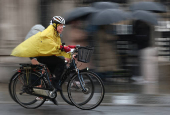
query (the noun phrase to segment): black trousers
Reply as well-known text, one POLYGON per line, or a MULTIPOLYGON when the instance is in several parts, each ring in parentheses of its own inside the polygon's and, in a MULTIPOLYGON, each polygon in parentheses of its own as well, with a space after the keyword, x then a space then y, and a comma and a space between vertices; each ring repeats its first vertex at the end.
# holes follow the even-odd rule
POLYGON ((46 65, 50 71, 50 72, 56 76, 55 81, 56 82, 58 82, 61 76, 61 75, 63 72, 66 66, 64 58, 59 57, 55 56, 44 56, 40 57, 36 57, 38 61, 39 62, 43 64, 47 64, 46 65))

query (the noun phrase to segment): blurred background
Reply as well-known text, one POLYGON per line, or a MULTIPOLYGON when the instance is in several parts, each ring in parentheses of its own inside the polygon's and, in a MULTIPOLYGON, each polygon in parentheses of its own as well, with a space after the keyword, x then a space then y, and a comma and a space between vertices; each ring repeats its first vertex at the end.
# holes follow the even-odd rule
POLYGON ((101 77, 105 84, 112 84, 117 88, 111 89, 114 92, 126 93, 124 92, 137 93, 170 93, 169 89, 170 87, 170 33, 170 0, 94 0, 0 0, 0 73, 0 82, 7 83, 15 71, 12 71, 19 67, 19 63, 30 63, 29 58, 14 57, 10 56, 12 49, 25 40, 25 37, 32 27, 37 24, 41 24, 46 28, 49 24, 52 17, 58 15, 64 17, 66 21, 66 26, 61 36, 62 41, 69 45, 93 46, 95 49, 92 57, 90 63, 86 64, 77 63, 80 69, 88 67, 97 73, 101 77))

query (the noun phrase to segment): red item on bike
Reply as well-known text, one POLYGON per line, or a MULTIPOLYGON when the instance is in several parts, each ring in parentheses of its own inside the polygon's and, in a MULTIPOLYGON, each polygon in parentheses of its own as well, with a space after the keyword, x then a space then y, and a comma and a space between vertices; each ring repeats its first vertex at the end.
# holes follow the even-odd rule
POLYGON ((68 47, 66 46, 64 46, 64 48, 63 47, 63 46, 60 45, 60 49, 63 49, 65 50, 63 51, 68 52, 72 50, 68 47))
POLYGON ((69 48, 76 48, 76 45, 68 45, 69 48))
POLYGON ((60 46, 60 50, 62 50, 63 46, 61 44, 60 46))

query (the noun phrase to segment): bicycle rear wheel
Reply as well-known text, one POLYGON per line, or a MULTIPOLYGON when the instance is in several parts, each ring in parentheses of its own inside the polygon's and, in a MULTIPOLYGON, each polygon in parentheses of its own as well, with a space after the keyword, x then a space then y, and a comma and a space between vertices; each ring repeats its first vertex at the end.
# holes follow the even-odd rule
MULTIPOLYGON (((15 79, 19 76, 23 76, 25 73, 20 72, 16 72, 11 78, 8 86, 9 92, 10 95, 13 100, 17 103, 19 102, 15 99, 14 92, 14 83, 15 79)), ((29 105, 34 103, 38 100, 34 99, 36 100, 31 101, 33 102, 24 103, 22 104, 29 105)))
POLYGON ((15 99, 15 101, 16 101, 22 106, 29 109, 34 109, 39 107, 45 102, 46 98, 40 97, 35 96, 28 93, 31 89, 32 88, 28 89, 28 86, 32 83, 34 82, 32 81, 36 81, 36 84, 33 86, 36 88, 40 87, 41 88, 46 88, 46 85, 44 80, 43 79, 39 79, 37 82, 36 79, 38 79, 40 76, 40 74, 35 72, 32 72, 28 73, 23 73, 16 77, 14 81, 13 82, 13 92, 12 94, 15 99), (27 76, 28 75, 30 76, 27 76))
POLYGON ((104 86, 101 79, 100 79, 98 75, 92 72, 88 71, 89 72, 81 72, 80 74, 82 77, 84 82, 83 85, 86 90, 87 91, 83 92, 79 82, 78 77, 77 75, 73 76, 71 80, 69 81, 68 88, 68 95, 73 104, 77 107, 84 110, 88 110, 93 109, 100 105, 104 97, 105 91, 104 86))
POLYGON ((8 87, 9 91, 9 93, 10 95, 13 100, 18 103, 14 97, 13 90, 13 85, 15 78, 19 75, 23 73, 17 72, 11 77, 8 87))

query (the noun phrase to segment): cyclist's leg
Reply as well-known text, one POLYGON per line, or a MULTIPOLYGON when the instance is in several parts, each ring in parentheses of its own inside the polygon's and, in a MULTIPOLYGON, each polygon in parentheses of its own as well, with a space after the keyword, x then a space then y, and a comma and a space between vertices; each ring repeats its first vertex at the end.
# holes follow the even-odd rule
POLYGON ((38 57, 37 60, 41 63, 46 64, 46 65, 52 74, 56 75, 55 76, 52 82, 52 83, 56 88, 60 90, 58 83, 58 82, 60 79, 61 75, 63 72, 66 65, 65 66, 65 62, 64 58, 59 57, 55 56, 47 56, 43 57, 38 57))
MULTIPOLYGON (((65 61, 60 58, 56 56, 46 56, 44 57, 38 57, 37 60, 41 63, 46 64, 46 65, 51 73, 55 75, 56 76, 57 76, 57 77, 53 78, 52 81, 52 85, 57 89, 62 89, 58 87, 59 85, 58 86, 58 75, 60 74, 60 77, 62 73, 59 73, 64 71, 63 70, 65 69, 61 69, 64 67, 60 67, 60 63, 62 65, 61 63, 65 64, 63 62, 65 61), (56 68, 61 68, 60 71, 59 70, 57 74, 56 75, 56 70, 57 72, 56 68)), ((57 101, 54 99, 50 100, 55 104, 57 105, 57 101)))
POLYGON ((57 63, 54 70, 53 75, 54 73, 55 77, 53 81, 54 84, 57 89, 57 90, 61 91, 61 87, 59 85, 59 81, 61 78, 61 76, 64 71, 65 67, 66 67, 65 62, 63 59, 59 58, 58 58, 55 60, 57 63))

